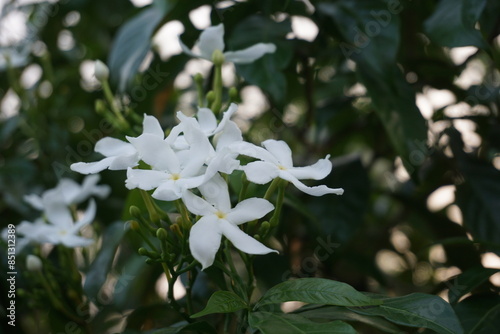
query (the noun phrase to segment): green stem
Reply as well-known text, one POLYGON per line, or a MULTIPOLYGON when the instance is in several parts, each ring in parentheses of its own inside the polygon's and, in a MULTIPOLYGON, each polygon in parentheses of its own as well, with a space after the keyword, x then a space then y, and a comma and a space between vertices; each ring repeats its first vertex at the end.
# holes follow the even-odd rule
POLYGON ((265 194, 264 199, 269 200, 271 200, 270 199, 276 190, 281 180, 280 178, 275 178, 270 185, 267 190, 265 194))
POLYGON ((216 114, 220 113, 220 109, 222 104, 222 92, 223 88, 222 71, 222 66, 224 62, 224 56, 220 50, 215 50, 212 56, 212 60, 214 63, 214 77, 213 82, 214 100, 211 106, 211 110, 216 114))
POLYGON ((288 183, 288 182, 282 180, 279 185, 277 198, 275 208, 273 215, 270 220, 270 224, 271 230, 275 228, 278 225, 282 207, 283 205, 284 199, 285 189, 288 183))
POLYGON ((240 189, 239 197, 238 201, 240 202, 244 200, 246 195, 247 190, 249 185, 249 181, 247 180, 246 175, 247 174, 243 173, 241 178, 242 184, 241 191, 240 189))
POLYGON ((155 225, 158 225, 160 218, 155 206, 155 205, 152 199, 146 191, 142 190, 140 190, 141 197, 142 197, 148 211, 150 219, 155 225))
POLYGON ((105 97, 109 104, 112 111, 116 117, 118 121, 118 122, 123 128, 124 129, 128 129, 129 125, 125 118, 124 118, 116 104, 114 97, 109 84, 108 80, 104 80, 102 82, 101 81, 102 87, 105 97))
POLYGON ((182 201, 182 200, 179 199, 175 201, 175 204, 178 211, 181 216, 183 224, 182 224, 185 230, 189 230, 192 224, 191 223, 187 209, 185 205, 182 201))

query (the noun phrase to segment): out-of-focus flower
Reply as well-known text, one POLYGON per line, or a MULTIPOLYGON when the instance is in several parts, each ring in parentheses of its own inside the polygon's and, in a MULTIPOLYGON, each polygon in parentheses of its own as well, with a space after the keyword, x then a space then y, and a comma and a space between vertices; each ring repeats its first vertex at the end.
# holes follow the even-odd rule
POLYGON ((244 142, 234 146, 233 149, 239 153, 245 155, 262 160, 249 163, 241 168, 245 173, 249 181, 259 184, 265 184, 278 177, 290 182, 300 190, 310 195, 317 196, 321 196, 325 194, 333 194, 342 195, 344 191, 342 188, 329 188, 324 185, 309 187, 298 180, 307 179, 320 180, 326 177, 332 171, 332 163, 328 160, 329 156, 323 159, 318 160, 315 164, 304 167, 293 167, 292 154, 290 147, 283 141, 271 140, 267 140, 262 143, 263 148, 244 142))
POLYGON ((225 236, 235 247, 244 252, 250 254, 265 254, 276 251, 269 248, 245 233, 237 227, 238 225, 257 219, 261 218, 274 209, 274 207, 271 203, 264 199, 254 198, 247 199, 237 204, 235 208, 231 208, 227 184, 218 173, 209 181, 199 187, 201 193, 205 199, 195 195, 187 190, 184 194, 182 199, 190 212, 201 217, 193 226, 190 231, 189 242, 191 252, 194 258, 202 264, 202 270, 212 265, 216 254, 220 246, 222 236, 225 236))
MULTIPOLYGON (((223 24, 218 24, 220 25, 209 27, 203 31, 194 46, 195 51, 190 50, 181 40, 180 43, 182 50, 187 54, 193 57, 202 58, 211 61, 213 55, 216 50, 223 52, 225 47, 224 40, 224 28, 223 24)), ((258 43, 245 49, 237 51, 228 51, 223 53, 224 61, 240 64, 247 64, 253 62, 268 53, 274 53, 276 49, 275 45, 271 43, 258 43)))
POLYGON ((26 264, 27 270, 32 271, 39 271, 41 270, 43 265, 41 259, 37 256, 32 254, 28 254, 26 258, 26 264))
POLYGON ((101 82, 108 80, 109 76, 109 70, 107 66, 101 61, 100 60, 96 60, 95 63, 95 69, 94 73, 97 80, 101 82))

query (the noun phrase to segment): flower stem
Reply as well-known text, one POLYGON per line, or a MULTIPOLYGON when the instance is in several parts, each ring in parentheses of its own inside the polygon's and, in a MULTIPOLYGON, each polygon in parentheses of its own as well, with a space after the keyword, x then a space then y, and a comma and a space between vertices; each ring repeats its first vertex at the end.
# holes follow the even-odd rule
POLYGON ((222 103, 222 91, 223 87, 222 72, 222 66, 224 62, 224 56, 220 50, 215 50, 212 56, 212 59, 214 63, 214 78, 213 82, 214 100, 211 105, 211 109, 214 114, 219 114, 222 103))
POLYGON ((276 190, 281 180, 280 178, 275 178, 270 185, 267 190, 265 194, 264 199, 269 200, 271 200, 270 199, 276 190))
POLYGON ((269 221, 270 225, 270 231, 271 231, 278 226, 279 220, 284 200, 285 189, 288 183, 284 180, 281 180, 280 184, 279 182, 278 193, 275 208, 273 215, 269 221))

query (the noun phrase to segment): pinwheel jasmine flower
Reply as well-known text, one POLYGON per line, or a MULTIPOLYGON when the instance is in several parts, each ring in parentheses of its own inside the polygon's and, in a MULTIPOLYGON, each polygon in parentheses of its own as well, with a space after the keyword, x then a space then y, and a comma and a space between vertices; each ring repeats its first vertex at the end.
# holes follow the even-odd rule
POLYGON ((56 187, 46 191, 40 196, 33 194, 24 196, 24 200, 36 209, 43 211, 47 205, 47 201, 52 201, 58 193, 58 201, 64 203, 68 206, 80 203, 93 196, 101 198, 107 197, 111 190, 109 186, 105 185, 97 185, 100 179, 100 175, 90 175, 85 177, 81 185, 70 179, 65 178, 61 179, 56 187))
POLYGON ((151 166, 153 170, 144 170, 128 168, 127 173, 126 187, 129 189, 139 188, 145 190, 149 190, 156 189, 152 195, 155 199, 170 201, 181 198, 183 193, 187 189, 191 189, 197 187, 205 181, 204 172, 204 164, 210 152, 211 145, 206 136, 198 127, 194 118, 186 116, 180 112, 176 115, 181 121, 181 127, 189 147, 183 154, 176 153, 169 144, 168 140, 164 140, 157 136, 150 134, 144 134, 136 138, 127 138, 139 153, 143 161, 151 166))
MULTIPOLYGON (((140 159, 139 154, 132 144, 114 138, 106 137, 99 140, 95 146, 95 151, 105 156, 105 158, 96 162, 87 163, 81 162, 75 163, 70 166, 72 170, 82 174, 94 174, 106 169, 115 170, 123 170, 137 165, 140 159)), ((152 116, 145 115, 143 123, 143 133, 160 137, 162 140, 164 137, 164 133, 156 118, 152 116)))
POLYGON ((293 167, 292 154, 290 147, 283 141, 271 140, 267 140, 262 143, 264 148, 258 147, 252 144, 243 142, 233 146, 233 150, 245 155, 262 160, 249 163, 241 168, 245 173, 248 180, 254 183, 261 184, 265 184, 278 177, 290 182, 300 190, 310 195, 317 196, 321 196, 325 194, 333 194, 342 195, 344 191, 342 188, 329 188, 324 185, 309 187, 298 180, 307 179, 321 180, 326 177, 331 171, 332 165, 329 160, 329 155, 310 166, 302 167, 293 167))
POLYGON ((91 200, 82 218, 76 222, 74 222, 69 209, 59 202, 54 202, 50 203, 45 212, 47 224, 42 217, 32 222, 24 221, 16 227, 16 231, 20 236, 16 252, 21 250, 30 243, 40 244, 49 243, 54 245, 61 244, 70 248, 90 245, 94 240, 78 236, 79 231, 85 226, 91 223, 95 219, 96 207, 95 202, 91 200))
MULTIPOLYGON (((187 54, 193 57, 205 59, 211 61, 215 50, 223 51, 225 47, 224 40, 224 28, 223 24, 218 24, 220 25, 210 27, 204 30, 195 44, 193 49, 199 49, 196 53, 191 50, 179 39, 182 50, 187 54)), ((243 50, 223 52, 223 54, 225 61, 237 64, 248 64, 260 58, 267 53, 274 53, 276 49, 275 45, 271 43, 258 43, 243 50)))
POLYGON ((246 222, 261 218, 273 210, 274 206, 265 199, 255 198, 247 199, 237 204, 235 208, 231 208, 227 184, 220 175, 216 174, 210 181, 198 187, 205 199, 199 197, 188 191, 184 193, 183 200, 190 212, 201 217, 193 226, 190 231, 189 244, 192 256, 202 264, 202 270, 212 265, 220 245, 222 236, 226 237, 237 249, 249 254, 265 254, 276 251, 267 247, 242 231, 238 226, 246 222))

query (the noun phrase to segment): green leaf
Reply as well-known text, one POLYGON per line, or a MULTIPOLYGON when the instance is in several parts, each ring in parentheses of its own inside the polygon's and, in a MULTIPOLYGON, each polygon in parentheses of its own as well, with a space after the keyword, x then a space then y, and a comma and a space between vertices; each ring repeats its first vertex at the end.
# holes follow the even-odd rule
POLYGON ((337 29, 329 28, 330 33, 337 39, 337 30, 345 42, 340 42, 340 47, 345 57, 350 58, 356 62, 356 71, 360 82, 365 86, 377 113, 384 126, 393 146, 402 159, 405 167, 411 176, 417 176, 414 172, 422 163, 427 154, 426 142, 427 138, 427 129, 425 121, 416 105, 414 92, 407 82, 403 74, 397 65, 398 61, 397 56, 400 43, 400 29, 399 8, 394 8, 382 1, 356 1, 343 0, 333 3, 321 3, 318 7, 318 11, 330 18, 337 29))
POLYGON ((432 41, 442 46, 452 47, 473 46, 484 48, 488 47, 480 33, 475 27, 486 5, 487 0, 441 0, 433 14, 424 22, 424 29, 432 41))
POLYGON ((480 267, 476 267, 470 269, 455 277, 448 281, 449 290, 448 295, 449 302, 452 304, 457 303, 459 299, 486 281, 494 274, 500 271, 500 269, 495 269, 480 267))
POLYGON ((96 298, 96 297, 107 278, 108 273, 113 261, 117 249, 126 231, 125 224, 121 221, 117 221, 107 227, 103 235, 103 240, 101 249, 91 265, 86 275, 84 290, 87 295, 92 298, 96 298))
POLYGON ((456 192, 456 201, 463 214, 464 225, 470 232, 476 241, 486 241, 485 246, 500 255, 500 215, 498 195, 500 192, 500 171, 490 164, 470 159, 464 159, 459 163, 459 168, 465 178, 465 182, 458 186, 456 192), (491 242, 491 245, 486 244, 491 242))
POLYGON ((466 333, 471 334, 485 334, 496 333, 500 327, 500 296, 491 294, 489 295, 474 295, 469 297, 455 305, 455 311, 461 322, 466 333))
POLYGON ((349 285, 344 283, 326 279, 318 278, 302 278, 281 283, 268 290, 264 296, 259 300, 254 309, 257 309, 265 305, 290 301, 299 301, 309 303, 344 306, 356 306, 379 305, 382 301, 370 298, 359 292, 349 285))
POLYGON ((244 309, 248 307, 245 301, 243 300, 237 295, 232 292, 228 291, 216 291, 210 298, 205 309, 197 313, 192 315, 191 318, 197 318, 206 315, 214 313, 229 313, 244 309))
POLYGON ((155 0, 153 4, 131 19, 120 28, 114 41, 108 59, 108 63, 111 75, 111 81, 118 85, 118 90, 123 93, 137 72, 141 64, 151 47, 151 38, 154 31, 166 14, 173 6, 174 1, 161 1, 155 0))
POLYGON ((233 51, 240 50, 258 43, 274 43, 278 49, 274 53, 266 55, 251 64, 237 65, 237 71, 251 84, 257 85, 270 94, 273 99, 278 103, 284 103, 287 86, 286 79, 282 71, 290 62, 292 55, 291 42, 286 40, 286 36, 291 30, 291 21, 288 19, 281 22, 276 22, 266 17, 258 15, 253 15, 239 23, 234 29, 228 41, 229 50, 233 51))
POLYGON ((217 334, 217 332, 208 322, 202 321, 203 322, 198 322, 171 327, 159 329, 154 330, 145 332, 145 334, 165 334, 188 333, 196 333, 217 334))
POLYGON ((312 320, 324 320, 322 319, 333 320, 353 321, 366 324, 383 331, 387 333, 397 334, 402 332, 401 329, 383 318, 364 315, 353 312, 350 310, 343 307, 334 306, 314 307, 308 308, 307 306, 296 311, 295 313, 312 320))
POLYGON ((353 334, 357 332, 348 324, 341 321, 337 321, 322 323, 316 323, 298 315, 292 314, 283 314, 267 312, 255 312, 249 314, 249 323, 251 327, 258 329, 264 334, 275 334, 279 333, 296 334, 328 334, 332 333, 341 334, 353 334))
POLYGON ((419 293, 414 293, 407 296, 385 299, 382 305, 374 307, 360 308, 350 308, 355 312, 366 315, 381 316, 390 321, 397 324, 412 327, 419 327, 428 328, 438 333, 453 334, 459 334, 464 332, 457 317, 450 305, 438 296, 430 295, 419 293))

